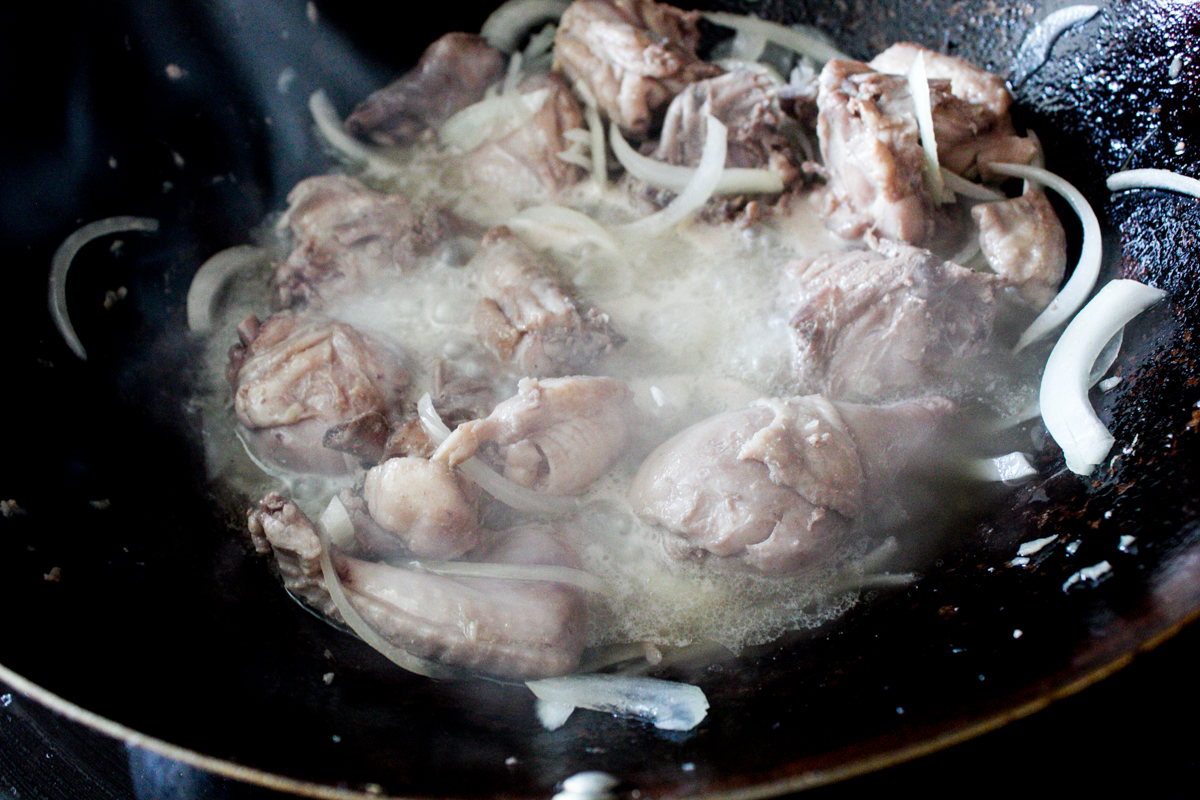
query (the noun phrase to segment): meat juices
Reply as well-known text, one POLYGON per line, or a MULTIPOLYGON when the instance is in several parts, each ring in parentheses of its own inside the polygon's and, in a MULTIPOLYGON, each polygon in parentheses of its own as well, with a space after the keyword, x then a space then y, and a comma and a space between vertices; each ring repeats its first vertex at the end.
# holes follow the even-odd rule
POLYGON ((526 74, 475 34, 449 33, 429 47, 414 70, 367 98, 346 120, 346 131, 395 155, 398 173, 381 186, 338 174, 308 178, 293 189, 282 225, 293 245, 272 276, 279 313, 244 320, 227 366, 236 418, 253 453, 298 474, 337 476, 338 487, 292 498, 270 492, 248 514, 250 537, 258 552, 272 552, 286 589, 335 621, 342 617, 325 581, 341 580, 340 609, 414 656, 507 678, 547 677, 576 670, 585 646, 644 641, 667 645, 713 640, 735 649, 800 625, 800 608, 826 602, 826 621, 845 609, 830 597, 830 581, 872 540, 872 520, 955 407, 959 381, 991 346, 998 303, 1011 293, 1035 307, 1048 301, 1063 274, 1065 235, 1042 191, 966 209, 934 196, 907 74, 918 55, 926 64, 939 162, 966 178, 987 181, 991 161, 1029 162, 1035 145, 1014 132, 1005 81, 957 58, 909 44, 896 44, 868 63, 831 59, 817 78, 796 70, 787 84, 756 66, 726 70, 698 56, 699 15, 647 0, 574 0, 559 21, 551 73, 526 74), (649 238, 622 226, 673 195, 665 189, 603 190, 586 176, 579 150, 589 138, 585 101, 656 161, 690 168, 700 161, 709 113, 727 125, 727 167, 771 168, 786 184, 770 215, 749 213, 731 227, 718 211, 738 198, 709 199, 697 222, 649 238), (508 502, 565 513, 550 523, 532 521, 464 478, 458 467, 475 457, 527 491, 507 487, 508 502), (347 513, 331 554, 303 511, 333 497, 347 513), (973 218, 990 273, 946 262, 973 218), (452 433, 439 444, 438 426, 412 413, 425 392, 452 433), (609 588, 591 598, 575 585, 583 566, 609 588), (583 227, 580 246, 537 249, 583 227), (818 135, 823 165, 805 145, 808 132, 818 135), (506 225, 513 213, 537 204, 545 207, 506 225), (809 195, 801 176, 827 184, 809 195), (329 556, 338 576, 322 574, 322 556, 329 556), (449 238, 464 257, 444 258, 449 238))
POLYGON ((634 512, 678 536, 681 549, 702 552, 771 574, 788 573, 818 565, 830 558, 866 509, 884 496, 888 486, 912 455, 920 451, 941 418, 954 407, 940 396, 876 409, 832 402, 818 395, 760 400, 748 409, 723 413, 685 430, 660 446, 643 462, 628 491, 634 512))

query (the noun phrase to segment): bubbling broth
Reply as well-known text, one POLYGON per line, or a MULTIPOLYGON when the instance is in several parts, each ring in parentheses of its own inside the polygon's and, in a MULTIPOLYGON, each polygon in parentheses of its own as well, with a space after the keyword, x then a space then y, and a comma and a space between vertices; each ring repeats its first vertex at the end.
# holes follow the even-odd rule
POLYGON ((1036 187, 1013 199, 983 184, 971 189, 1029 241, 987 238, 987 217, 955 204, 936 177, 938 147, 973 181, 986 177, 984 158, 1034 158, 1008 119, 1004 84, 960 60, 905 45, 874 66, 832 57, 819 74, 806 55, 792 54, 790 79, 766 68, 697 56, 696 14, 645 1, 576 0, 558 24, 552 70, 538 36, 523 53, 500 53, 480 37, 450 33, 427 51, 420 67, 364 101, 342 126, 319 93, 311 104, 321 134, 347 161, 342 171, 299 183, 282 218, 263 225, 257 254, 233 279, 217 310, 205 355, 205 438, 211 474, 238 494, 263 499, 249 517, 257 548, 273 553, 290 592, 334 619, 365 626, 414 658, 509 677, 538 677, 572 671, 590 653, 630 643, 666 647, 715 644, 734 652, 843 615, 887 563, 883 529, 906 514, 895 481, 907 464, 924 460, 937 425, 965 402, 1000 403, 990 391, 1004 371, 980 360, 996 338, 996 309, 1020 293, 1042 298, 1063 272, 1053 253, 1040 272, 1020 255, 1056 238, 1036 187), (578 48, 608 58, 589 25, 626 27, 641 48, 667 48, 678 73, 651 79, 621 105, 578 48), (933 142, 919 111, 922 92, 938 120, 965 114, 984 141, 933 142), (464 95, 453 110, 432 112, 416 100, 430 74, 464 95), (953 94, 953 70, 966 70, 998 93, 988 106, 953 94), (480 469, 501 473, 502 494, 474 477, 480 469), (1009 248, 1028 270, 1005 275, 1009 248), (929 59, 929 83, 913 77, 922 57, 929 59))

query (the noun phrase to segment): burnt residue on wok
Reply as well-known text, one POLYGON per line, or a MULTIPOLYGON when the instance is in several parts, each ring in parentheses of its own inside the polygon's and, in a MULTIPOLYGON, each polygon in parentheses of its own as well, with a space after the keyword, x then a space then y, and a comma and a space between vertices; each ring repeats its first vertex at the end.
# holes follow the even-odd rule
MULTIPOLYGON (((74 187, 47 190, 62 225, 40 219, 25 238, 12 202, 5 204, 5 240, 23 243, 19 263, 30 265, 6 299, 5 332, 22 345, 10 373, 27 390, 5 396, 5 411, 18 421, 0 492, 16 501, 1 523, 8 606, 30 609, 7 618, 3 665, 76 704, 195 753, 302 780, 409 794, 542 794, 573 771, 600 766, 648 793, 778 791, 804 784, 804 775, 837 775, 1038 704, 1043 697, 1096 673, 1195 614, 1196 474, 1195 303, 1184 290, 1199 268, 1196 204, 1159 192, 1129 192, 1107 198, 1104 175, 1124 166, 1187 170, 1195 153, 1196 14, 1184 8, 1116 4, 1057 44, 1052 57, 1016 94, 1031 126, 1057 132, 1046 144, 1053 164, 1079 184, 1108 221, 1111 275, 1136 278, 1171 291, 1171 301, 1132 325, 1116 369, 1122 383, 1097 400, 1122 455, 1087 481, 1064 472, 1052 444, 1042 452, 1043 477, 1015 491, 1015 510, 984 513, 917 585, 856 609, 825 635, 786 642, 709 669, 697 678, 723 719, 682 740, 605 717, 554 734, 540 730, 527 697, 493 685, 437 686, 401 675, 342 634, 300 613, 246 551, 206 492, 186 408, 187 345, 160 332, 182 326, 180 302, 190 270, 209 252, 234 243, 304 172, 266 159, 283 144, 260 127, 264 101, 239 97, 200 117, 203 137, 185 129, 221 90, 199 91, 231 56, 200 45, 213 22, 179 24, 180 48, 125 57, 124 35, 150 26, 133 15, 100 27, 94 52, 118 63, 127 87, 150 87, 167 99, 156 111, 95 79, 97 96, 108 97, 156 134, 129 152, 108 132, 83 156, 74 187), (71 290, 79 308, 124 284, 127 298, 106 309, 80 312, 91 359, 77 365, 39 313, 49 252, 75 222, 116 213, 160 215, 165 225, 159 237, 128 236, 117 254, 100 245, 82 264, 71 290), (1020 567, 1009 566, 1021 543, 1053 534, 1060 537, 1020 567), (1072 575, 1104 560, 1113 568, 1104 580, 1071 582, 1072 575), (192 83, 173 83, 164 70, 173 62, 190 71, 192 83), (259 144, 220 146, 230 129, 259 144), (1166 78, 1175 56, 1184 58, 1179 78, 1166 78), (149 366, 168 367, 165 383, 149 366)), ((856 56, 903 37, 1004 69, 1032 20, 1018 7, 990 16, 982 3, 957 4, 908 18, 852 3, 843 11, 763 2, 757 13, 819 24, 856 56), (869 45, 858 44, 850 20, 870 27, 869 45)), ((293 13, 293 36, 304 41, 302 16, 293 13)))

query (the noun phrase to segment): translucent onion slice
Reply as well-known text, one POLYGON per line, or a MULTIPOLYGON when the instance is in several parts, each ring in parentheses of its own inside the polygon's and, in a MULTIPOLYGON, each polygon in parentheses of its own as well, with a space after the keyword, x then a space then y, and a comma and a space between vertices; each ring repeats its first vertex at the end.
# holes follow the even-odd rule
POLYGON ((1096 414, 1088 399, 1089 370, 1106 343, 1135 316, 1164 297, 1166 292, 1132 280, 1113 280, 1104 286, 1065 329, 1048 358, 1040 389, 1040 407, 1047 431, 1062 448, 1068 468, 1080 475, 1087 475, 1106 458, 1114 439, 1096 414))
MULTIPOLYGON (((668 164, 640 154, 624 139, 615 124, 610 124, 610 141, 613 151, 621 165, 633 176, 652 186, 680 193, 695 175, 698 168, 668 164)), ((719 195, 742 194, 777 194, 783 191, 783 180, 779 173, 768 169, 740 168, 725 168, 712 194, 719 195)))
POLYGON ((991 202, 1004 200, 1008 197, 1002 192, 994 188, 972 182, 945 168, 940 168, 939 171, 946 189, 972 200, 991 202))
MULTIPOLYGON (((498 500, 516 510, 539 516, 561 516, 575 513, 580 505, 575 498, 550 495, 532 490, 508 480, 488 467, 475 456, 458 465, 458 469, 469 479, 498 500)), ((439 446, 451 433, 434 409, 430 395, 426 392, 418 402, 419 419, 427 432, 439 446)))
POLYGON ((462 109, 445 121, 439 130, 438 137, 441 144, 459 148, 464 151, 470 151, 483 144, 486 140, 500 137, 522 126, 539 111, 549 97, 550 89, 541 89, 524 94, 515 92, 503 93, 487 98, 462 109))
POLYGON ((662 234, 700 210, 713 194, 724 171, 727 143, 727 128, 710 114, 706 119, 706 138, 700 161, 691 179, 687 184, 665 208, 622 228, 626 232, 650 236, 662 234))
POLYGON ((158 230, 159 224, 156 219, 131 216, 116 216, 86 224, 68 236, 59 246, 52 257, 48 291, 48 301, 50 313, 59 332, 72 352, 83 361, 87 359, 86 351, 71 323, 66 301, 66 282, 70 268, 77 254, 85 245, 98 238, 112 234, 137 231, 154 232, 158 230))
POLYGON ((581 241, 593 243, 601 250, 614 257, 621 257, 620 246, 609 231, 586 214, 570 207, 555 205, 542 205, 526 208, 504 223, 519 234, 524 236, 538 248, 566 249, 563 241, 569 240, 577 244, 581 241))
POLYGON ((1200 180, 1162 169, 1135 169, 1118 172, 1109 176, 1106 183, 1109 190, 1114 192, 1131 189, 1158 189, 1185 194, 1200 198, 1200 180))
POLYGON ((913 62, 906 76, 913 101, 924 157, 923 166, 930 192, 935 202, 942 204, 954 202, 955 194, 946 188, 939 163, 927 72, 923 54, 919 52, 913 62))
POLYGON ((695 685, 638 676, 602 675, 576 675, 566 677, 529 681, 525 683, 538 699, 538 717, 548 729, 554 730, 563 724, 576 707, 644 720, 663 730, 685 731, 693 728, 705 718, 709 705, 703 691, 695 685))
POLYGON ((344 157, 353 162, 363 164, 365 174, 375 178, 384 179, 395 176, 401 172, 402 167, 377 149, 358 140, 345 131, 343 122, 323 90, 318 89, 309 97, 309 110, 319 132, 328 145, 344 157))
MULTIPOLYGON (((455 677, 459 675, 457 671, 415 656, 391 643, 378 633, 353 606, 345 592, 332 561, 333 535, 324 527, 323 522, 337 519, 340 515, 327 508, 315 525, 321 548, 321 566, 325 584, 336 607, 349 627, 366 643, 394 663, 406 670, 427 677, 439 679, 455 677)), ((341 502, 335 497, 329 506, 342 506, 341 502)), ((341 515, 347 516, 343 505, 341 515)))
POLYGON ((715 24, 732 29, 748 36, 758 36, 773 43, 820 62, 824 62, 835 58, 848 60, 848 56, 827 42, 822 34, 814 29, 799 26, 789 27, 762 19, 752 15, 743 15, 724 12, 701 12, 704 17, 715 24))
POLYGON ((266 250, 246 244, 221 250, 208 259, 196 273, 189 287, 187 299, 187 314, 189 329, 201 335, 210 332, 213 324, 212 316, 217 297, 231 277, 242 270, 261 264, 266 258, 266 250))
POLYGON ((600 578, 585 571, 569 567, 552 565, 530 565, 459 561, 411 560, 399 566, 418 571, 424 571, 444 576, 488 579, 495 580, 513 580, 558 583, 574 586, 583 590, 599 594, 605 593, 608 587, 600 578))
POLYGON ((604 191, 607 186, 607 149, 604 136, 604 128, 595 98, 585 83, 581 82, 575 82, 574 89, 577 95, 583 100, 585 121, 589 138, 590 155, 592 160, 591 169, 593 182, 599 190, 604 191))
POLYGON ((525 35, 537 25, 552 20, 558 20, 569 5, 569 0, 508 0, 489 15, 482 27, 480 32, 489 45, 505 53, 512 53, 516 51, 525 35))
POLYGON ((1102 244, 1100 226, 1094 210, 1080 192, 1063 178, 1043 169, 1026 165, 1005 163, 990 163, 987 168, 998 174, 1034 181, 1053 190, 1067 200, 1079 217, 1083 228, 1083 241, 1079 260, 1063 288, 1020 337, 1014 348, 1014 353, 1040 339, 1067 321, 1083 304, 1094 287, 1099 274, 1102 254, 1102 244))
POLYGON ((1073 5, 1058 10, 1048 15, 1036 25, 1025 37, 1014 60, 1015 65, 1010 81, 1014 87, 1019 87, 1047 61, 1054 42, 1069 28, 1087 21, 1098 13, 1100 7, 1091 5, 1073 5))
POLYGON ((1013 484, 1018 483, 1037 474, 1037 470, 1032 466, 1025 455, 1018 451, 995 457, 978 459, 969 464, 969 470, 972 475, 980 480, 1013 484))

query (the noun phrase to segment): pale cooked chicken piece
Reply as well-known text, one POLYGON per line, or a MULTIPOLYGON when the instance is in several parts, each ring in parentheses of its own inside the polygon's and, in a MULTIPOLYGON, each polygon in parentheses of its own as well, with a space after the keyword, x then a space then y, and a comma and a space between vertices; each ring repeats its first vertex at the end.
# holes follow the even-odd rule
POLYGON ((978 227, 981 249, 991 269, 1016 288, 1020 297, 1036 309, 1041 310, 1052 300, 1065 273, 1066 259, 1066 235, 1061 223, 1044 192, 1034 186, 1022 195, 1002 201, 980 203, 972 208, 972 215, 978 227))
POLYGON ((952 404, 940 396, 881 407, 834 403, 818 395, 760 400, 747 409, 723 413, 690 427, 661 445, 644 461, 630 487, 628 498, 636 514, 676 535, 676 548, 690 554, 703 553, 769 574, 792 573, 833 559, 865 511, 885 496, 898 473, 920 451, 952 404))
POLYGON ((406 552, 418 558, 455 559, 479 545, 482 536, 478 523, 477 492, 466 486, 453 470, 443 463, 422 458, 404 457, 390 459, 368 470, 361 493, 369 515, 390 537, 392 541, 374 542, 373 553, 383 555, 406 552))
POLYGON ((825 394, 836 399, 866 401, 891 399, 923 392, 956 374, 970 359, 982 353, 991 336, 996 313, 995 292, 1004 284, 998 277, 945 262, 925 250, 896 242, 872 239, 875 249, 826 254, 786 265, 780 284, 780 305, 789 318, 794 350, 794 365, 800 390, 825 394))
POLYGON ((502 447, 506 477, 519 484, 554 495, 578 494, 610 469, 624 451, 634 410, 632 393, 623 382, 607 377, 574 376, 565 378, 541 379, 526 378, 519 382, 517 395, 500 403, 488 417, 460 424, 439 447, 432 458, 454 466, 471 457, 486 443, 493 442, 502 447))
POLYGON ((231 348, 228 377, 234 390, 234 410, 239 422, 246 428, 250 445, 264 456, 291 470, 335 474, 352 471, 356 464, 342 452, 326 447, 326 435, 349 423, 367 418, 382 417, 384 425, 362 425, 358 430, 376 430, 383 438, 398 409, 398 402, 410 379, 401 357, 347 325, 315 314, 283 311, 260 323, 252 316, 239 327, 240 342, 231 348))
POLYGON ((586 372, 605 354, 612 351, 623 340, 611 330, 608 316, 591 307, 582 307, 566 291, 554 273, 553 265, 504 226, 492 229, 484 238, 479 252, 469 265, 478 271, 482 296, 474 312, 475 327, 484 345, 504 363, 509 364, 520 374, 537 377, 556 376, 586 372))
MULTIPOLYGON (((445 576, 348 558, 337 558, 336 567, 352 606, 385 638, 417 657, 508 678, 527 679, 565 674, 576 668, 585 642, 587 613, 583 590, 571 585, 541 580, 501 580, 445 576)), ((471 555, 470 562, 504 565, 581 567, 577 556, 549 525, 529 524, 496 534, 496 544, 471 555)))
POLYGON ((319 538, 312 523, 293 501, 273 491, 266 496, 248 513, 248 528, 255 550, 261 554, 272 553, 286 589, 308 605, 338 622, 343 622, 325 585, 321 561, 322 550, 319 538))
POLYGON ((388 194, 369 189, 356 179, 341 175, 322 175, 301 180, 288 195, 289 207, 284 219, 296 241, 288 257, 276 267, 275 278, 281 303, 286 307, 305 302, 315 306, 339 296, 360 291, 416 268, 421 258, 430 254, 455 231, 455 224, 448 214, 436 208, 422 206, 399 194, 388 194))
POLYGON ((595 99, 602 113, 628 133, 641 136, 649 131, 661 111, 679 91, 693 82, 720 74, 720 68, 702 61, 695 53, 699 40, 698 13, 647 0, 575 0, 562 15, 555 39, 554 56, 555 68, 563 72, 573 81, 585 85, 595 99))

